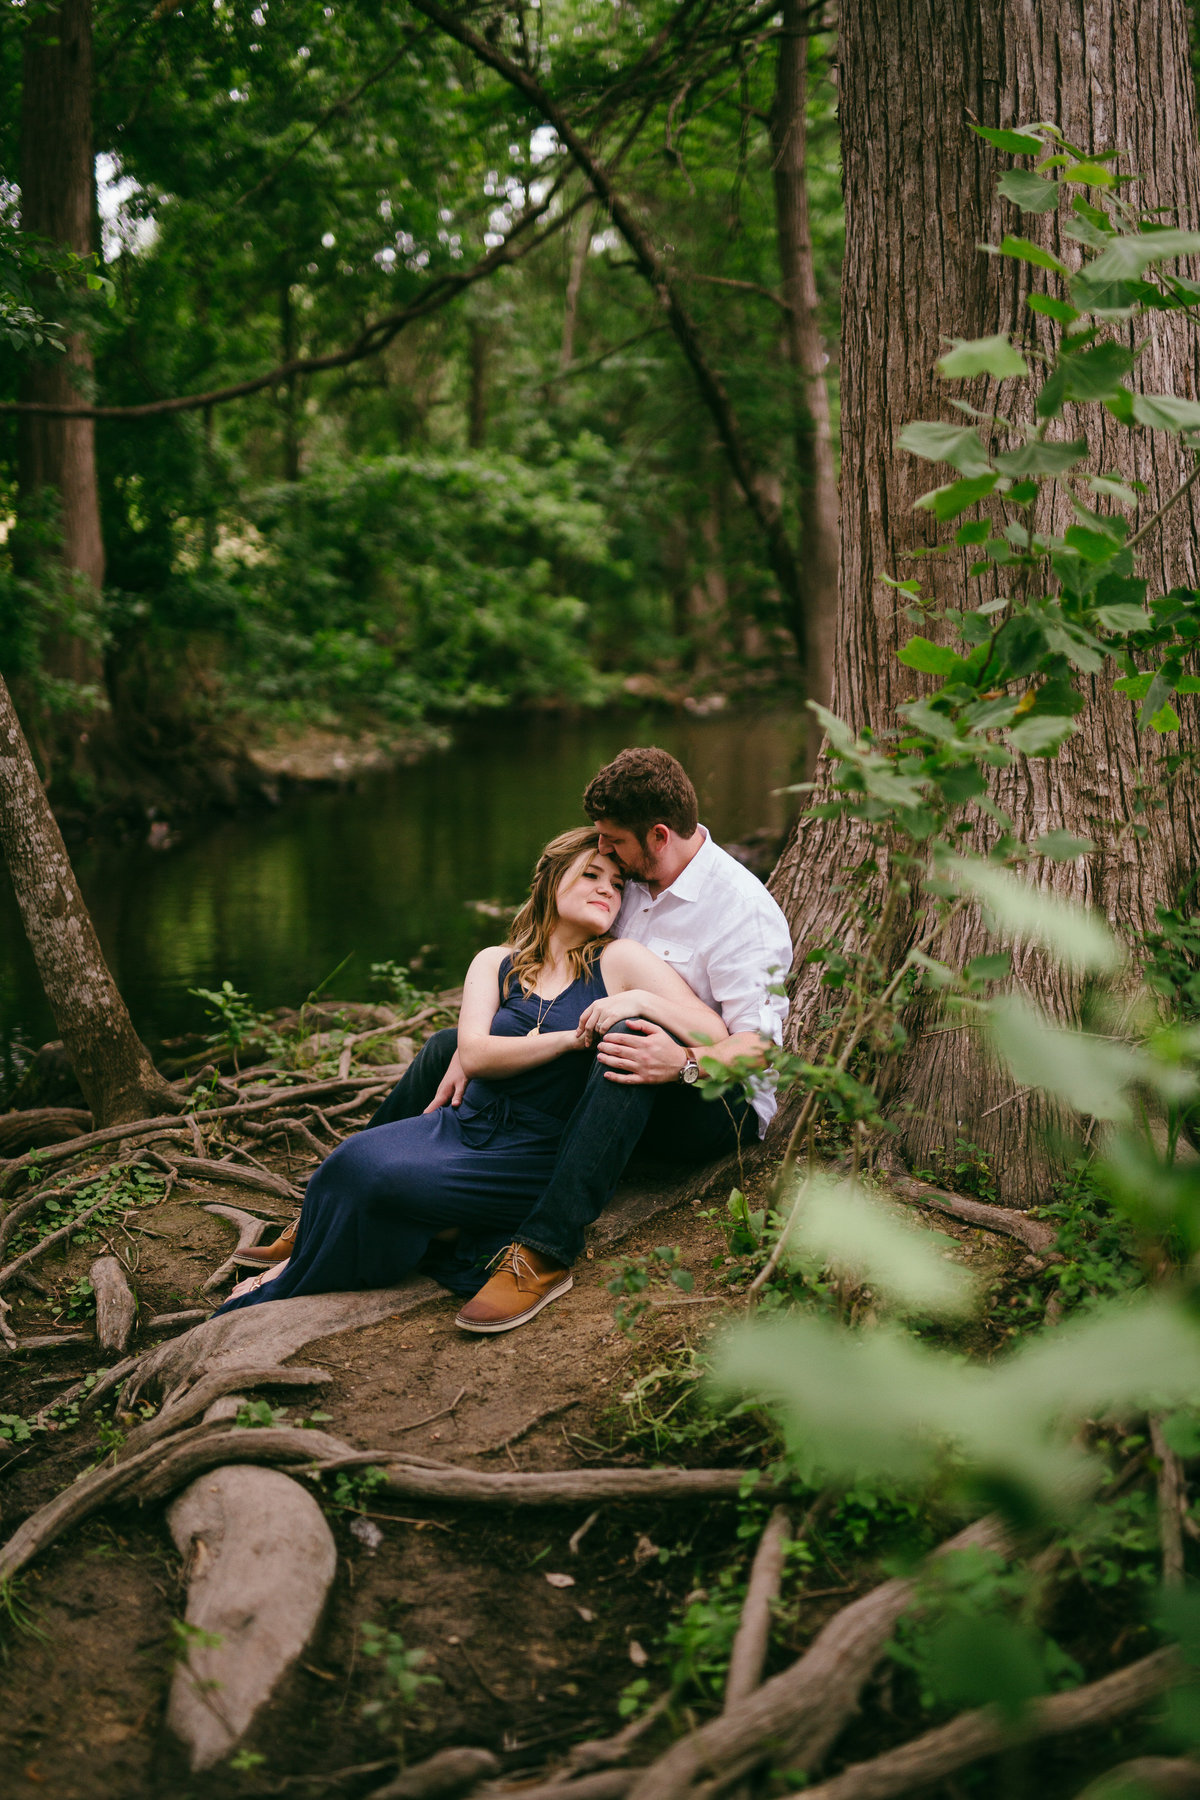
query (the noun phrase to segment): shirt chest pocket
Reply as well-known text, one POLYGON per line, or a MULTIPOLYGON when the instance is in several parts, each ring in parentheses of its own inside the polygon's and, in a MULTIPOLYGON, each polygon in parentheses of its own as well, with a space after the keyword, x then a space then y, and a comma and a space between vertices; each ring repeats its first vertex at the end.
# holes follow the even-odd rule
POLYGON ((648 940, 647 947, 671 966, 683 979, 688 980, 688 972, 695 955, 694 947, 661 937, 653 937, 648 940))

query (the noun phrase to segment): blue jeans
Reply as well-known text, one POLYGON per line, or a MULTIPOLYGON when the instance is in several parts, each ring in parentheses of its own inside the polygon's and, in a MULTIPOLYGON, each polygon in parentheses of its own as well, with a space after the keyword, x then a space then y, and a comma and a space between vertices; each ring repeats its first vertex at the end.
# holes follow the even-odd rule
MULTIPOLYGON (((651 1085, 610 1082, 597 1062, 565 1129, 547 1188, 514 1237, 561 1266, 570 1266, 582 1252, 585 1230, 606 1207, 635 1148, 656 1160, 688 1166, 712 1161, 757 1140, 757 1118, 744 1094, 729 1094, 716 1101, 705 1100, 696 1089, 677 1082, 651 1085)), ((381 1105, 366 1128, 419 1114, 432 1099, 456 1049, 457 1033, 452 1027, 431 1036, 388 1098, 381 1105)), ((626 1029, 623 1021, 612 1029, 626 1029)))

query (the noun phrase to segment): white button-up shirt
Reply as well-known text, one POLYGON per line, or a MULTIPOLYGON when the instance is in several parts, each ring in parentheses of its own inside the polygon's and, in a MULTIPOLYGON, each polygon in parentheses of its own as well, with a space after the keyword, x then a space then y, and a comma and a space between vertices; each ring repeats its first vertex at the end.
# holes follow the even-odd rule
MULTIPOLYGON (((627 880, 615 934, 640 941, 672 966, 703 1002, 719 1013, 730 1034, 753 1030, 779 1044, 788 1004, 786 996, 769 990, 782 982, 790 970, 793 948, 786 916, 759 880, 715 843, 702 825, 704 844, 672 884, 655 897, 636 879, 627 880)), ((777 1107, 772 1085, 766 1078, 752 1082, 750 1096, 762 1136, 777 1107)))

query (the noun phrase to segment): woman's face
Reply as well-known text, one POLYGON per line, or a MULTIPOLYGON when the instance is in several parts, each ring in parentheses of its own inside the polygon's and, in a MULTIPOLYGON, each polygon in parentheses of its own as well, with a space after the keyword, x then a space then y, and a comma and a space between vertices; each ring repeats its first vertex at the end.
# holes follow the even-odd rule
POLYGON ((568 868, 559 885, 556 896, 556 911, 561 922, 584 928, 589 935, 600 936, 611 928, 619 911, 624 882, 613 859, 595 850, 580 855, 568 868))

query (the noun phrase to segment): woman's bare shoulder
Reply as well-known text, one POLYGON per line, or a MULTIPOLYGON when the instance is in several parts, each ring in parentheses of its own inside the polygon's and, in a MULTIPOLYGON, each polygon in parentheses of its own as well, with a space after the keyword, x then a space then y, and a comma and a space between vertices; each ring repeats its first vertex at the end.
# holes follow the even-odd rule
POLYGON ((508 945, 488 946, 479 952, 472 961, 469 972, 484 975, 496 975, 505 957, 511 953, 508 945))

